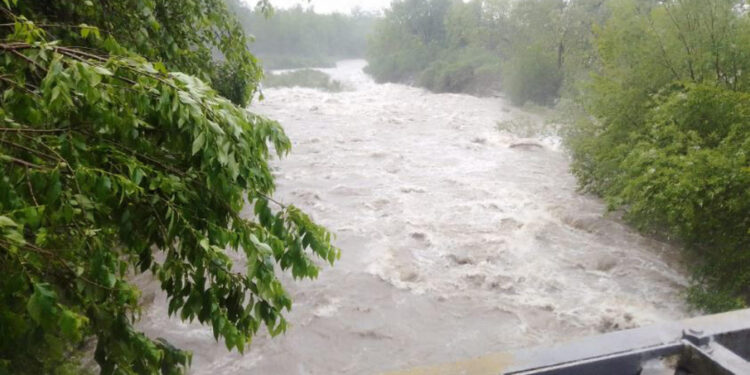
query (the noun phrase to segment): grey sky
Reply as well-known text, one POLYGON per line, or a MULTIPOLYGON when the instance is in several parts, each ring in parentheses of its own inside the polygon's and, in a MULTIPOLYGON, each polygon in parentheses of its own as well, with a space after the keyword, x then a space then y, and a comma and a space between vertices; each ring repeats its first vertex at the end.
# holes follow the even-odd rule
MULTIPOLYGON (((283 8, 292 7, 299 4, 304 7, 308 7, 312 6, 317 13, 330 13, 334 12, 347 13, 357 6, 365 11, 378 11, 388 7, 392 0, 305 0, 270 0, 274 7, 283 8)), ((243 0, 247 3, 255 5, 256 1, 254 0, 243 0)))

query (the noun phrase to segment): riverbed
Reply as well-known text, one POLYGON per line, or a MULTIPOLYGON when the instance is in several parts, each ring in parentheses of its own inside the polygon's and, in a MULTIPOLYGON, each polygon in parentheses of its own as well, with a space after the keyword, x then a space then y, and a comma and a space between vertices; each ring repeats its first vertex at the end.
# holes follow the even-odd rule
POLYGON ((138 326, 153 337, 165 337, 177 346, 194 351, 192 374, 373 374, 412 366, 442 363, 532 345, 554 343, 581 336, 690 316, 683 294, 688 283, 677 249, 672 245, 640 235, 609 213, 601 200, 578 192, 576 181, 569 171, 569 158, 556 133, 541 131, 535 134, 497 129, 497 123, 538 124, 546 119, 514 107, 499 97, 480 98, 461 94, 437 94, 399 84, 376 84, 362 72, 364 61, 341 61, 335 69, 324 69, 349 89, 337 94, 302 88, 265 89, 265 100, 250 109, 280 121, 294 145, 289 157, 273 162, 278 188, 275 198, 301 207, 336 234, 343 258, 332 267, 324 266, 319 279, 302 281, 283 278, 295 304, 287 317, 291 326, 285 334, 270 340, 265 332, 257 337, 246 354, 228 353, 222 343, 216 343, 209 328, 167 317, 164 296, 157 293, 138 326))

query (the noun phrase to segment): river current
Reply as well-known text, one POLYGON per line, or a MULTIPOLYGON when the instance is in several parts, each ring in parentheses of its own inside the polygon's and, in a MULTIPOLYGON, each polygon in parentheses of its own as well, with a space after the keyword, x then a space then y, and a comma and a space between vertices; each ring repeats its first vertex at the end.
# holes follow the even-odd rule
POLYGON ((272 339, 263 331, 244 355, 227 352, 223 344, 215 342, 210 328, 168 317, 165 299, 153 281, 145 286, 146 297, 151 300, 138 327, 153 337, 165 337, 175 345, 195 352, 191 374, 371 374, 414 366, 448 362, 526 346, 559 342, 570 338, 686 317, 690 313, 682 300, 687 281, 676 247, 642 236, 609 215, 600 199, 578 193, 575 178, 569 173, 569 158, 554 133, 497 130, 497 123, 539 124, 542 118, 513 107, 501 98, 482 98, 459 94, 437 94, 399 84, 376 84, 362 72, 364 61, 341 61, 335 69, 323 69, 349 88, 337 94, 302 88, 265 89, 265 99, 250 109, 280 121, 294 144, 290 156, 273 162, 278 185, 276 199, 299 206, 337 235, 336 243, 342 250, 342 259, 332 267, 324 266, 318 280, 293 281, 289 275, 282 278, 295 303, 287 317, 291 326, 285 334, 272 339))

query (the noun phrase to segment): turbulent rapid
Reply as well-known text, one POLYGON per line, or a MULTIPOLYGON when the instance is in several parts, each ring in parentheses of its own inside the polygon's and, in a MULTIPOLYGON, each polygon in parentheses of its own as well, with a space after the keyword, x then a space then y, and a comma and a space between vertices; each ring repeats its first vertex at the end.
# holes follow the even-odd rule
POLYGON ((153 300, 145 310, 140 325, 150 336, 167 338, 172 344, 194 351, 192 374, 372 374, 411 366, 441 363, 531 345, 557 342, 574 337, 685 317, 689 312, 683 301, 687 280, 674 246, 640 235, 607 214, 602 201, 576 192, 576 181, 569 171, 569 160, 555 135, 529 136, 497 129, 496 123, 522 118, 541 121, 538 117, 512 107, 501 98, 481 98, 456 94, 436 94, 403 85, 373 83, 362 71, 363 61, 345 61, 326 71, 351 89, 337 94, 308 89, 265 89, 265 99, 253 109, 280 121, 294 144, 291 155, 273 163, 278 183, 277 199, 297 205, 336 234, 343 258, 332 268, 324 266, 317 281, 297 281, 283 277, 294 302, 287 333, 271 340, 265 332, 257 336, 247 354, 228 353, 222 344, 215 341, 210 328, 167 318, 167 305, 155 282, 146 284, 146 296, 153 300))

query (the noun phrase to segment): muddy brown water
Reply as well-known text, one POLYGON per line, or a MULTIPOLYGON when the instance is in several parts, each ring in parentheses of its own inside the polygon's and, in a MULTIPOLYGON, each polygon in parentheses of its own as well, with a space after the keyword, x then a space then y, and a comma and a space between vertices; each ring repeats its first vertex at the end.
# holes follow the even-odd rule
POLYGON ((481 98, 456 94, 436 94, 398 84, 374 84, 362 71, 364 61, 345 61, 327 71, 351 89, 337 94, 299 88, 265 89, 266 100, 252 108, 281 122, 293 142, 293 152, 285 159, 273 162, 278 184, 276 198, 300 206, 335 233, 343 257, 333 268, 325 267, 317 280, 297 282, 283 278, 294 301, 287 333, 274 339, 260 333, 245 356, 227 352, 223 344, 215 341, 209 328, 167 317, 167 304, 156 283, 141 280, 152 300, 138 326, 152 337, 166 337, 175 345, 195 352, 191 374, 375 374, 383 371, 447 362, 526 346, 558 342, 580 336, 686 317, 690 314, 682 299, 688 280, 678 264, 677 248, 642 236, 607 215, 602 201, 576 192, 576 179, 569 173, 569 159, 554 133, 527 137, 496 129, 496 122, 522 118, 526 121, 542 121, 536 116, 512 107, 501 98, 481 98))

